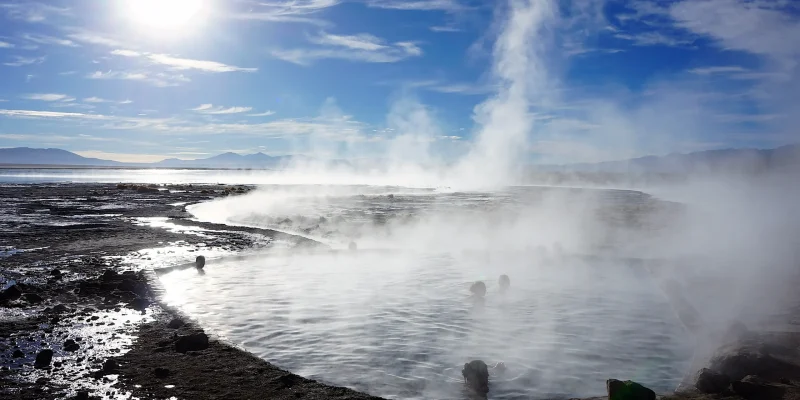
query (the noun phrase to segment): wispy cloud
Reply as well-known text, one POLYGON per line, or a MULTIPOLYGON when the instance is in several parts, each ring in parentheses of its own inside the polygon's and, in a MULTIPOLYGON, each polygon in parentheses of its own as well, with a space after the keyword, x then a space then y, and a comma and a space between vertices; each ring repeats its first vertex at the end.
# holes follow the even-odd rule
POLYGON ((29 57, 13 56, 14 61, 3 63, 7 66, 18 67, 27 65, 38 64, 44 62, 46 58, 45 56, 39 57, 29 57))
POLYGON ((727 74, 743 72, 747 72, 750 70, 737 66, 714 66, 710 67, 706 67, 690 69, 688 72, 693 74, 700 75, 708 75, 727 74))
POLYGON ((142 53, 130 50, 118 49, 111 51, 111 54, 116 55, 118 55, 128 57, 139 57, 143 54, 142 53))
POLYGON ((14 44, 3 41, 0 41, 0 48, 12 48, 16 46, 14 44))
POLYGON ((122 46, 121 42, 117 40, 104 35, 99 33, 87 31, 76 31, 65 36, 75 41, 84 43, 108 46, 109 47, 117 47, 122 46))
POLYGON ((331 24, 324 20, 312 17, 309 15, 317 13, 327 8, 335 6, 341 3, 341 0, 288 0, 286 1, 277 1, 261 2, 256 4, 252 4, 254 7, 246 12, 240 12, 230 13, 228 16, 235 19, 270 22, 301 23, 306 23, 321 26, 330 26, 331 24))
POLYGON ((153 63, 167 66, 173 69, 180 70, 198 70, 206 72, 222 73, 223 72, 256 72, 259 68, 247 68, 239 67, 218 62, 174 57, 169 55, 161 54, 143 53, 130 50, 118 49, 111 52, 111 54, 120 56, 136 58, 143 57, 153 63))
POLYGON ((267 111, 260 113, 251 114, 247 114, 248 117, 259 117, 270 116, 275 114, 275 112, 270 110, 267 110, 267 111))
POLYGON ((62 72, 57 73, 62 76, 66 76, 73 75, 78 73, 78 71, 66 71, 62 72))
POLYGON ((7 15, 11 18, 33 23, 46 21, 51 16, 57 15, 62 16, 70 15, 70 9, 58 7, 37 2, 31 1, 23 1, 25 2, 4 3, 0 5, 0 10, 5 10, 7 15))
POLYGON ((220 115, 229 114, 234 114, 248 112, 252 110, 252 107, 230 107, 226 108, 221 106, 215 107, 211 104, 203 104, 190 110, 206 114, 220 115))
POLYGON ((408 10, 429 11, 433 10, 454 11, 460 11, 472 8, 457 0, 368 0, 367 5, 371 7, 401 10, 408 10))
POLYGON ((343 35, 328 34, 324 32, 308 39, 319 47, 282 50, 274 50, 271 55, 283 60, 302 65, 308 65, 319 59, 340 59, 376 63, 388 63, 397 62, 412 57, 423 55, 422 49, 414 42, 406 41, 388 43, 382 39, 370 34, 343 35))
POLYGON ((421 81, 403 82, 402 85, 409 88, 416 88, 441 93, 471 95, 481 95, 491 93, 495 88, 491 86, 474 83, 452 83, 442 82, 438 80, 419 80, 421 81))
POLYGON ((147 82, 148 83, 158 87, 164 87, 177 86, 191 81, 189 78, 181 74, 174 74, 125 71, 96 71, 86 76, 90 79, 104 79, 127 80, 147 82))
POLYGON ((460 32, 463 30, 452 26, 433 26, 429 28, 429 29, 434 32, 446 32, 451 33, 456 32, 460 32))
POLYGON ((70 102, 75 100, 75 98, 64 94, 58 94, 48 93, 44 94, 38 93, 36 94, 29 94, 21 96, 22 98, 30 100, 35 100, 52 102, 57 101, 70 102))
POLYGON ((613 36, 619 39, 629 41, 636 46, 658 46, 677 47, 690 46, 694 44, 695 40, 691 38, 673 36, 658 32, 652 31, 654 32, 643 32, 634 34, 622 33, 618 33, 613 36))
POLYGON ((20 110, 0 109, 0 116, 30 118, 55 118, 59 119, 63 118, 68 119, 89 119, 100 120, 105 118, 104 116, 100 115, 66 112, 43 111, 35 110, 20 110))
POLYGON ((78 47, 80 46, 71 40, 60 38, 52 36, 35 34, 25 34, 21 36, 24 39, 31 42, 44 45, 55 45, 71 47, 78 47))

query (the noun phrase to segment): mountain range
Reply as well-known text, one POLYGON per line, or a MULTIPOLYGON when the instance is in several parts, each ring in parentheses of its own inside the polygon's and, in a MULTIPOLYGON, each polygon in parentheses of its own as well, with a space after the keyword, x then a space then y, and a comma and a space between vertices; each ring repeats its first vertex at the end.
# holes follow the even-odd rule
MULTIPOLYGON (((542 166, 537 166, 536 170, 567 173, 576 172, 623 174, 630 175, 653 174, 673 174, 682 175, 694 173, 736 172, 743 173, 755 173, 788 169, 800 169, 800 143, 771 149, 729 149, 702 151, 685 154, 671 154, 664 156, 649 156, 619 161, 542 166)), ((291 163, 320 161, 309 157, 296 155, 272 156, 261 153, 245 155, 229 152, 203 159, 187 160, 172 158, 153 163, 128 163, 85 157, 65 150, 52 148, 43 149, 20 147, 18 148, 0 148, 0 165, 84 166, 107 167, 174 168, 224 168, 280 169, 291 163)), ((324 161, 328 165, 350 165, 346 160, 324 161)))

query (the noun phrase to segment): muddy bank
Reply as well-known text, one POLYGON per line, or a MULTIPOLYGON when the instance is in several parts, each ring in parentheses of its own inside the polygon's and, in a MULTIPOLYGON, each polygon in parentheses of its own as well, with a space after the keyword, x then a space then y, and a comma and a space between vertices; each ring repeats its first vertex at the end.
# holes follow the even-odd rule
POLYGON ((158 302, 158 285, 152 273, 135 267, 147 264, 147 254, 139 253, 139 263, 131 263, 129 255, 143 249, 170 246, 192 253, 221 251, 230 253, 269 245, 274 239, 309 247, 309 241, 268 230, 188 224, 184 205, 220 196, 245 194, 251 188, 214 185, 151 187, 135 185, 64 184, 58 185, 5 185, 0 193, 0 284, 3 291, 0 300, 0 399, 127 398, 238 399, 267 398, 330 398, 355 399, 372 397, 351 390, 325 385, 284 371, 250 354, 205 335, 202 329, 173 310, 164 309, 158 302), (178 222, 168 227, 147 222, 166 218, 178 222), (202 229, 202 234, 179 228, 188 225, 202 229))

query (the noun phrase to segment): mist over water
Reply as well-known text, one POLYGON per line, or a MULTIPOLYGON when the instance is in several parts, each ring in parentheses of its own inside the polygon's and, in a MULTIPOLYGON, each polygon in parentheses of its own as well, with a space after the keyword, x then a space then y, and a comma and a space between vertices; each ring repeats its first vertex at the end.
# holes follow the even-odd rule
POLYGON ((475 108, 475 142, 454 162, 439 161, 429 143, 441 133, 432 113, 410 95, 395 102, 386 123, 398 134, 387 148, 387 164, 380 168, 358 168, 302 163, 282 172, 261 175, 261 188, 249 194, 196 205, 189 209, 199 220, 263 227, 305 236, 330 246, 334 251, 269 250, 246 260, 210 262, 203 277, 184 272, 163 276, 170 298, 212 329, 265 359, 303 375, 391 398, 463 398, 460 367, 471 359, 507 363, 508 373, 492 376, 490 398, 562 398, 603 394, 607 378, 633 379, 660 392, 668 392, 718 347, 730 323, 742 322, 754 330, 797 329, 790 323, 800 304, 793 293, 799 265, 800 193, 791 176, 764 175, 756 179, 722 175, 694 177, 686 184, 649 188, 648 192, 520 186, 530 139, 539 132, 531 108, 557 96, 550 92, 552 73, 544 59, 559 9, 554 2, 513 0, 498 6, 490 79, 497 91, 475 108), (661 288, 672 284, 698 311, 701 328, 690 332, 676 316, 675 306, 661 288), (483 307, 468 300, 470 283, 484 280, 490 289, 483 307), (501 273, 511 276, 511 292, 500 294, 496 282, 501 273), (358 251, 346 251, 349 242, 357 243, 358 251))

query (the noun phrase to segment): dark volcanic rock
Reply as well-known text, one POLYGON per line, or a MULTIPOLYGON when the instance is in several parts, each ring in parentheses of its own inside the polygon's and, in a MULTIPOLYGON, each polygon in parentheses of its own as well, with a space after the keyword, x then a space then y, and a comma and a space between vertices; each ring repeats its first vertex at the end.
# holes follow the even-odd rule
POLYGON ((114 271, 109 269, 110 270, 105 270, 103 274, 101 276, 101 280, 105 282, 114 281, 112 280, 118 279, 119 275, 114 271))
POLYGON ((116 360, 112 359, 107 359, 103 364, 103 371, 106 373, 112 373, 117 371, 119 367, 119 366, 116 360))
POLYGON ((160 367, 154 369, 154 376, 157 378, 162 379, 167 378, 170 374, 171 373, 169 369, 160 367))
POLYGON ((486 363, 480 360, 475 360, 464 364, 464 368, 462 370, 462 375, 467 385, 476 392, 480 394, 486 394, 489 390, 489 378, 488 367, 486 363))
POLYGON ((150 301, 146 299, 139 297, 138 297, 129 303, 129 307, 133 308, 135 310, 140 311, 144 311, 150 305, 150 301))
POLYGON ((64 342, 63 349, 66 351, 71 352, 79 350, 80 346, 72 339, 69 339, 64 342))
POLYGON ((69 310, 67 306, 63 304, 56 304, 52 309, 52 311, 57 313, 61 313, 65 312, 69 310))
POLYGON ((49 349, 42 349, 37 355, 34 364, 35 368, 45 368, 49 366, 52 360, 53 356, 53 350, 49 349))
POLYGON ((78 391, 75 397, 75 400, 89 400, 89 392, 87 391, 78 391))
POLYGON ((204 350, 208 348, 209 344, 208 336, 204 333, 200 332, 200 333, 191 334, 191 335, 180 336, 175 343, 175 351, 181 353, 185 353, 188 351, 195 351, 204 350))
POLYGON ((656 395, 654 391, 642 385, 632 381, 622 381, 614 379, 608 379, 607 384, 608 400, 656 400, 656 395))
POLYGON ((800 374, 800 371, 797 366, 776 358, 759 348, 739 348, 734 350, 728 349, 723 349, 711 359, 709 368, 729 377, 733 381, 738 381, 749 375, 755 375, 771 379, 778 379, 789 374, 800 374))
POLYGON ((23 352, 19 349, 17 349, 12 353, 12 357, 15 358, 22 358, 25 356, 23 352))
POLYGON ((37 304, 35 303, 40 303, 44 300, 40 295, 33 293, 27 293, 23 295, 23 297, 27 302, 37 304))
POLYGON ((17 300, 22 296, 23 292, 19 286, 20 285, 12 285, 0 294, 0 300, 6 301, 17 300))
POLYGON ((50 273, 51 277, 52 277, 55 279, 61 279, 63 275, 61 271, 57 269, 53 269, 50 273))
POLYGON ((727 376, 703 367, 698 373, 695 386, 700 392, 709 394, 720 393, 726 390, 730 384, 730 380, 727 376))
POLYGON ((176 329, 180 328, 186 324, 179 318, 174 318, 169 322, 167 326, 172 329, 176 329))
POLYGON ((762 379, 752 375, 749 375, 740 381, 731 383, 731 387, 735 393, 746 399, 761 400, 781 399, 785 391, 784 388, 770 384, 762 379))

